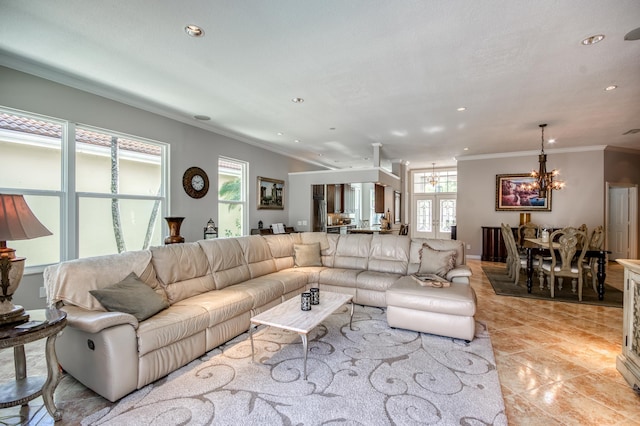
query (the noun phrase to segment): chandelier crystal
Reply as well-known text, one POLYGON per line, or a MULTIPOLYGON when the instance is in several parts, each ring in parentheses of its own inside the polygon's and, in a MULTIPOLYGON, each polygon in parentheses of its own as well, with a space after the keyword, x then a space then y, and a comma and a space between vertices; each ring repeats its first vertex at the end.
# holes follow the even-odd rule
POLYGON ((550 172, 546 172, 546 161, 547 157, 544 151, 544 130, 547 124, 540 124, 541 132, 541 152, 539 156, 539 171, 533 170, 532 169, 531 176, 537 179, 532 185, 532 188, 537 189, 539 198, 547 198, 548 191, 555 190, 559 190, 564 187, 565 183, 562 181, 555 180, 559 174, 558 170, 554 169, 550 172))

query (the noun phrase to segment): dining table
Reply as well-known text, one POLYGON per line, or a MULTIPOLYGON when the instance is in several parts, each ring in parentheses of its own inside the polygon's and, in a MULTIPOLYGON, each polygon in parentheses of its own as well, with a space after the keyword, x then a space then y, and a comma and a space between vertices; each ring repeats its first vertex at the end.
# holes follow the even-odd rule
MULTIPOLYGON (((559 248, 560 244, 556 242, 549 243, 549 241, 544 241, 540 238, 525 238, 520 247, 526 250, 527 256, 527 268, 526 266, 527 279, 526 284, 528 293, 532 293, 533 281, 533 259, 535 255, 550 256, 550 250, 559 248)), ((585 253, 585 258, 597 258, 597 271, 596 275, 598 284, 597 286, 598 300, 603 300, 605 292, 604 286, 606 275, 606 256, 612 252, 606 250, 588 248, 585 253)))

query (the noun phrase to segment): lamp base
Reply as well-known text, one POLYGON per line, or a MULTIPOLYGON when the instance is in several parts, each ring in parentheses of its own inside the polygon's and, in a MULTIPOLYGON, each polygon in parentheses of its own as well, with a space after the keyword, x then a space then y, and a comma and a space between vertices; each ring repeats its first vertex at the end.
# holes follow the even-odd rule
POLYGON ((0 304, 0 326, 11 324, 23 323, 29 320, 29 315, 25 313, 25 311, 23 307, 19 305, 14 305, 6 301, 0 304), (10 304, 11 306, 5 308, 4 304, 10 304))

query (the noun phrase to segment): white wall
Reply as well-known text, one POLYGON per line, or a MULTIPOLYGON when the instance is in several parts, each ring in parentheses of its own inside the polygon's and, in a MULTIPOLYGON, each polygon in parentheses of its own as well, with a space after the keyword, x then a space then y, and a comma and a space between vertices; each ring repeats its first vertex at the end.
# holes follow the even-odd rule
MULTIPOLYGON (((289 172, 316 170, 320 167, 300 161, 224 136, 77 89, 4 67, 0 67, 0 105, 19 110, 40 114, 146 138, 170 144, 170 206, 167 215, 186 217, 180 230, 187 242, 202 239, 203 229, 210 217, 217 223, 217 166, 218 156, 225 156, 249 162, 249 228, 256 228, 259 219, 267 224, 275 222, 288 223, 290 206, 296 203, 296 198, 285 196, 285 210, 257 210, 257 175, 287 181, 289 172), (182 175, 189 166, 198 166, 207 172, 210 182, 209 194, 200 199, 192 199, 182 189, 182 175)), ((42 284, 41 274, 25 277, 15 296, 15 301, 29 309, 44 306, 44 299, 38 298, 38 291, 42 284)), ((163 231, 168 235, 166 224, 163 231)))
MULTIPOLYGON (((526 173, 538 168, 538 155, 527 154, 522 156, 497 158, 458 159, 457 239, 471 245, 466 254, 480 257, 482 249, 481 226, 499 226, 502 222, 516 227, 519 223, 519 212, 495 211, 496 174, 519 173, 526 173)), ((531 222, 555 227, 578 226, 584 223, 591 229, 598 225, 604 225, 604 147, 598 147, 597 150, 574 152, 556 152, 548 149, 547 170, 557 169, 561 172, 559 178, 567 184, 562 191, 554 191, 552 197, 552 212, 531 212, 531 222)))

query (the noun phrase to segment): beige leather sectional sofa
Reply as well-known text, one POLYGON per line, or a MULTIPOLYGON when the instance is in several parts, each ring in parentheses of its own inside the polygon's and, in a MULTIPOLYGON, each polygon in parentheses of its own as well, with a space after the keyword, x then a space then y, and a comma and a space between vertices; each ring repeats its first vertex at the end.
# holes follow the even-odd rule
POLYGON ((439 289, 436 298, 444 298, 442 303, 421 297, 421 290, 416 287, 406 293, 406 284, 399 289, 402 308, 396 314, 404 328, 414 329, 410 324, 422 320, 435 321, 436 328, 426 330, 441 335, 473 339, 475 296, 469 285, 470 269, 465 264, 464 246, 460 241, 412 239, 408 236, 353 234, 308 233, 256 236, 210 240, 156 247, 147 250, 75 260, 48 267, 44 273, 48 302, 67 311, 69 324, 55 342, 58 359, 63 369, 85 385, 110 401, 114 401, 166 375, 234 337, 248 330, 251 317, 297 295, 312 286, 319 286, 321 290, 353 294, 355 304, 387 307, 386 291, 402 278, 417 271, 420 264, 419 250, 425 241, 436 250, 457 250, 456 265, 446 276, 452 283, 451 288, 439 289), (121 281, 132 272, 168 302, 169 307, 142 321, 127 313, 107 311, 89 291, 108 287, 121 281), (295 267, 294 244, 309 244, 320 243, 322 266, 295 267), (474 308, 456 312, 456 299, 461 297, 474 308), (410 323, 402 324, 403 315, 409 315, 410 323))

